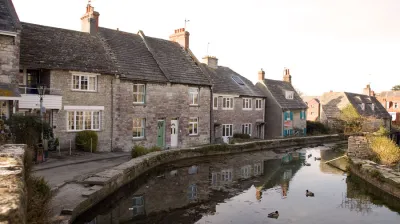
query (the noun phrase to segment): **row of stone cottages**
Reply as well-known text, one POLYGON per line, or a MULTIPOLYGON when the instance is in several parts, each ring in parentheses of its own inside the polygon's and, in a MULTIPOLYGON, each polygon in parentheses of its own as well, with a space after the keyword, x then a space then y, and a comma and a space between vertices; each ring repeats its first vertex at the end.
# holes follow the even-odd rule
POLYGON ((200 63, 189 48, 189 33, 184 29, 178 29, 166 40, 146 36, 141 30, 136 34, 99 27, 99 13, 89 4, 84 15, 81 19, 82 32, 21 22, 20 23, 10 0, 0 0, 9 6, 9 22, 12 35, 2 35, 1 39, 10 40, 14 52, 9 52, 9 57, 14 57, 10 70, 5 72, 13 81, 2 83, 3 87, 12 90, 13 98, 2 97, 2 113, 6 118, 12 113, 31 113, 39 111, 38 85, 46 86, 44 99, 45 119, 52 125, 55 135, 59 138, 61 148, 73 147, 76 133, 83 130, 95 130, 99 135, 99 151, 122 150, 130 150, 134 144, 141 144, 147 147, 155 145, 165 148, 183 147, 227 141, 235 133, 247 133, 253 138, 273 138, 306 133, 305 111, 307 107, 292 86, 289 70, 285 68, 283 81, 265 79, 265 72, 261 70, 258 74, 259 81, 256 85, 227 67, 219 66, 217 57, 206 56, 200 63), (14 84, 19 84, 19 89, 12 88, 14 84))

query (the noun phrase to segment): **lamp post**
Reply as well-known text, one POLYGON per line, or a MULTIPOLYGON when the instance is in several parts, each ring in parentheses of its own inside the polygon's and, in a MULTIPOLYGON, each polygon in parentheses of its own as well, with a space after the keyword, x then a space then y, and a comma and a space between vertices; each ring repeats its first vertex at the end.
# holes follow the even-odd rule
POLYGON ((38 89, 38 93, 40 98, 40 110, 41 126, 41 142, 43 143, 44 138, 43 135, 43 97, 45 93, 46 88, 45 85, 41 84, 40 84, 37 89, 38 89))

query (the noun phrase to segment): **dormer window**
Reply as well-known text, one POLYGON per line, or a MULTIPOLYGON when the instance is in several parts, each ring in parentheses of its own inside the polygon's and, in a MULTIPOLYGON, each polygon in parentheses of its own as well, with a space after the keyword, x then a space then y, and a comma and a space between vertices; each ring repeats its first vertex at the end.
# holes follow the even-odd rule
POLYGON ((362 103, 360 104, 359 105, 362 110, 365 110, 365 103, 362 103))
POLYGON ((232 79, 239 85, 244 85, 244 82, 237 76, 232 76, 232 79))
POLYGON ((288 99, 293 99, 294 97, 294 92, 292 91, 285 91, 285 98, 288 99))
POLYGON ((371 104, 371 108, 373 112, 375 109, 375 104, 371 104))

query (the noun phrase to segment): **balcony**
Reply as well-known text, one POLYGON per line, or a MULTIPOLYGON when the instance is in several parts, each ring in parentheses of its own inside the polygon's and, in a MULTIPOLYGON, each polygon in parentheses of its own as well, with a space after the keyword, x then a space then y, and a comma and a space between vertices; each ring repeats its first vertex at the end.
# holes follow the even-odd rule
MULTIPOLYGON (((19 101, 19 108, 22 109, 40 109, 40 99, 37 88, 33 88, 24 86, 20 86, 19 89, 21 95, 21 99, 19 101)), ((55 89, 47 88, 44 95, 43 96, 43 106, 47 109, 52 109, 61 110, 62 106, 62 97, 61 90, 55 89)))

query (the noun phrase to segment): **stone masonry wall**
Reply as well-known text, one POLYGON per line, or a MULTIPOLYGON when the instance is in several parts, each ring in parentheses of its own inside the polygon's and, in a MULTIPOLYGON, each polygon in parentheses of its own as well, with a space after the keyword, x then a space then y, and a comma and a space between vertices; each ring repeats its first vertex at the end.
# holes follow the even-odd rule
POLYGON ((348 139, 348 150, 347 152, 348 156, 363 159, 368 159, 373 155, 372 151, 369 146, 369 142, 365 136, 350 136, 348 139))
POLYGON ((50 87, 56 89, 60 89, 63 96, 62 103, 63 108, 59 112, 53 113, 53 126, 55 126, 54 131, 55 136, 59 138, 61 150, 70 148, 70 139, 72 142, 72 148, 75 149, 75 140, 76 132, 67 131, 67 127, 68 123, 67 118, 67 112, 64 108, 64 106, 104 106, 104 111, 101 111, 101 122, 100 124, 101 130, 97 132, 99 141, 98 144, 98 151, 111 151, 111 129, 112 125, 111 108, 112 103, 111 94, 113 76, 107 75, 99 75, 97 79, 97 92, 73 91, 72 88, 72 73, 68 71, 62 71, 58 70, 56 71, 51 71, 50 80, 50 87))
POLYGON ((16 78, 19 73, 19 62, 20 36, 19 33, 16 37, 3 35, 0 35, 0 83, 16 83, 16 78))
POLYGON ((128 152, 135 144, 143 145, 146 147, 151 147, 157 145, 157 124, 158 120, 165 120, 165 146, 169 148, 171 141, 171 133, 170 129, 171 123, 171 119, 178 118, 179 122, 178 147, 185 147, 210 143, 210 103, 211 91, 209 87, 201 87, 199 92, 200 96, 199 106, 189 106, 189 86, 178 84, 156 84, 150 83, 146 84, 146 99, 144 105, 133 104, 133 82, 124 80, 119 81, 117 80, 113 89, 115 114, 114 118, 113 149, 121 149, 128 152), (132 126, 133 118, 145 118, 145 138, 141 139, 132 139, 132 126), (199 118, 199 134, 194 136, 189 136, 189 117, 195 117, 199 118))
POLYGON ((0 148, 0 223, 11 223, 26 224, 27 203, 26 186, 24 176, 24 158, 26 147, 25 145, 2 145, 0 148))
MULTIPOLYGON (((252 124, 252 132, 251 138, 257 138, 264 139, 264 130, 261 131, 261 136, 258 136, 256 122, 264 122, 264 115, 265 109, 255 109, 255 103, 256 103, 255 99, 261 99, 259 98, 252 98, 252 106, 251 110, 246 109, 245 111, 243 108, 243 97, 238 97, 234 98, 234 106, 233 110, 227 110, 222 108, 223 101, 223 97, 218 97, 218 108, 213 110, 213 115, 214 123, 221 124, 215 128, 215 137, 217 142, 222 136, 222 124, 229 124, 233 124, 233 134, 238 133, 242 133, 242 124, 248 124, 248 123, 252 124)), ((262 107, 260 108, 265 108, 265 100, 262 100, 262 107)))

